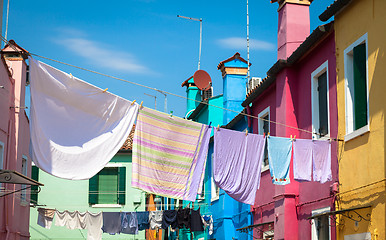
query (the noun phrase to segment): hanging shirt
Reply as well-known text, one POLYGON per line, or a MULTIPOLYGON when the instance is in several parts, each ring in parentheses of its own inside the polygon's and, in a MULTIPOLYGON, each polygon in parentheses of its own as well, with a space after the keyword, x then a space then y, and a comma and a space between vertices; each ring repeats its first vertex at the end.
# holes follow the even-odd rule
POLYGON ((213 233, 213 220, 212 215, 204 215, 203 217, 202 215, 202 220, 206 230, 208 227, 208 231, 209 235, 212 235, 213 233))
POLYGON ((214 147, 213 174, 215 183, 229 195, 236 200, 248 204, 253 205, 255 201, 255 194, 260 185, 261 167, 264 156, 264 152, 265 140, 264 136, 255 134, 247 134, 243 132, 236 131, 225 129, 215 130, 214 137, 214 147))
POLYGON ((62 212, 58 211, 56 211, 56 218, 55 225, 58 226, 64 226, 68 228, 69 229, 86 229, 86 224, 87 226, 86 219, 86 212, 81 213, 77 211, 72 212, 66 211, 62 212))
POLYGON ((191 209, 191 226, 190 230, 193 232, 202 231, 204 231, 204 226, 202 220, 202 218, 200 212, 200 208, 196 209, 198 210, 191 209))
POLYGON ((96 213, 87 212, 87 226, 86 228, 88 229, 87 240, 101 240, 102 238, 102 231, 103 219, 102 212, 96 213))
POLYGON ((147 211, 143 211, 145 212, 137 212, 138 229, 139 231, 149 229, 149 212, 147 211))
POLYGON ((288 138, 276 137, 268 136, 267 141, 268 147, 268 156, 270 172, 272 179, 273 184, 281 185, 290 184, 289 174, 290 164, 292 152, 292 140, 288 138))
POLYGON ((102 230, 104 233, 108 233, 112 235, 120 233, 122 224, 121 221, 121 213, 119 212, 104 212, 102 216, 103 216, 103 223, 102 230))
POLYGON ((179 208, 177 212, 177 227, 181 229, 182 228, 190 229, 191 223, 191 221, 190 208, 183 208, 185 209, 179 208))
POLYGON ((162 229, 167 229, 170 225, 172 229, 176 229, 177 227, 177 210, 164 210, 163 212, 162 225, 162 229))
POLYGON ((121 215, 121 222, 122 224, 121 229, 121 233, 128 234, 138 234, 138 224, 137 213, 135 212, 122 212, 121 215))
POLYGON ((150 211, 149 214, 149 219, 150 229, 153 230, 161 228, 162 226, 163 211, 150 211))
POLYGON ((55 215, 55 209, 50 209, 38 208, 38 219, 37 224, 45 228, 50 229, 52 224, 53 219, 55 215))
POLYGON ((330 141, 326 140, 297 139, 293 141, 294 159, 294 179, 299 180, 307 181, 311 181, 312 169, 313 171, 313 180, 323 183, 327 181, 331 181, 332 177, 331 170, 331 145, 330 141))
POLYGON ((180 118, 146 108, 142 108, 139 112, 138 118, 136 124, 136 129, 133 141, 132 174, 132 187, 138 188, 147 192, 162 196, 179 199, 194 201, 197 195, 201 177, 205 173, 204 169, 211 128, 205 125, 180 118))
POLYGON ((44 171, 59 178, 75 180, 89 179, 100 171, 112 158, 118 151, 129 135, 138 112, 138 104, 133 104, 129 101, 112 94, 81 80, 32 58, 29 58, 30 64, 30 84, 31 98, 30 121, 31 145, 31 156, 35 164, 44 171))

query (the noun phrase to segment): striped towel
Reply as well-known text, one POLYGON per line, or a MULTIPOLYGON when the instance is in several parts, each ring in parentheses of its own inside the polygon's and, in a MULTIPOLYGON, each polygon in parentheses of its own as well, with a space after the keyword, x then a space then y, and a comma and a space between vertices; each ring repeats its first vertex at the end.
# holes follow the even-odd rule
POLYGON ((163 113, 147 108, 142 108, 139 112, 136 125, 136 129, 133 142, 132 173, 132 187, 138 188, 147 192, 162 196, 179 199, 194 201, 201 185, 200 182, 203 178, 211 129, 209 126, 176 117, 171 117, 167 114, 163 113))

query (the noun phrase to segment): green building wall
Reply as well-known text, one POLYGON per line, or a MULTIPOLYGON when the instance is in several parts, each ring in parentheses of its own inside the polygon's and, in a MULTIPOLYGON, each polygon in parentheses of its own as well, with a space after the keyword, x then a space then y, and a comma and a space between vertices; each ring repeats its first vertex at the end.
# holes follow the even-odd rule
MULTIPOLYGON (((38 204, 45 208, 52 208, 61 211, 67 210, 72 211, 76 210, 82 212, 86 211, 95 212, 120 212, 145 211, 145 207, 146 201, 144 192, 137 189, 131 188, 132 164, 132 160, 131 153, 118 153, 108 164, 106 167, 126 167, 126 182, 125 205, 113 207, 95 207, 89 206, 89 180, 68 180, 57 178, 39 170, 39 182, 43 183, 44 185, 38 195, 38 204)), ((31 208, 30 217, 30 228, 31 240, 44 239, 60 240, 71 239, 87 239, 87 230, 70 230, 65 227, 59 227, 55 226, 55 218, 54 220, 51 229, 45 229, 37 224, 38 213, 37 208, 31 208)), ((103 233, 102 239, 132 239, 140 240, 145 239, 145 231, 140 231, 138 235, 121 234, 111 235, 103 233)))

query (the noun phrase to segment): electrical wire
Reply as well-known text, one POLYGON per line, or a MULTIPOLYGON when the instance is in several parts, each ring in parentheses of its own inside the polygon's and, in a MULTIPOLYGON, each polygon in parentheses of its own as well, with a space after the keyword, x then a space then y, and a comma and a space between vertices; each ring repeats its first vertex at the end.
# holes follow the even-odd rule
MULTIPOLYGON (((152 90, 157 91, 161 91, 172 96, 182 98, 190 101, 194 101, 198 103, 202 103, 212 107, 218 108, 227 111, 232 112, 256 119, 269 122, 270 123, 285 127, 304 132, 309 133, 313 135, 317 135, 322 136, 322 134, 292 126, 260 117, 244 113, 245 112, 240 112, 230 109, 225 108, 211 104, 205 101, 201 101, 183 96, 173 93, 155 88, 131 81, 106 74, 74 65, 57 60, 32 53, 27 53, 30 55, 45 59, 51 61, 72 67, 85 71, 89 72, 117 80, 135 85, 152 90)), ((10 46, 16 51, 20 52, 10 43, 1 35, 2 40, 10 46)), ((344 140, 336 138, 327 138, 335 141, 344 141, 344 140)))

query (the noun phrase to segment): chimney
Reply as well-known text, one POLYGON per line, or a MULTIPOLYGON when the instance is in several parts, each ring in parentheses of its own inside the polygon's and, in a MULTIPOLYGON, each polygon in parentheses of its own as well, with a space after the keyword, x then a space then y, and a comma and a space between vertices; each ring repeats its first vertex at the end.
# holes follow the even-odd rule
POLYGON ((278 25, 278 59, 287 59, 307 37, 310 33, 310 25, 309 6, 313 0, 271 0, 271 3, 278 2, 279 6, 278 10, 279 14, 278 25))
POLYGON ((234 112, 224 110, 223 115, 223 123, 226 124, 230 122, 237 114, 237 112, 240 112, 244 109, 241 104, 245 99, 246 94, 247 78, 248 65, 247 61, 242 58, 238 52, 235 55, 219 63, 218 68, 222 72, 223 82, 223 106, 224 108, 236 111, 234 112))
POLYGON ((181 84, 181 88, 182 87, 186 86, 187 102, 186 115, 190 114, 199 104, 201 100, 201 92, 195 84, 193 78, 193 76, 191 76, 181 84), (197 101, 189 100, 191 99, 195 99, 197 101))

